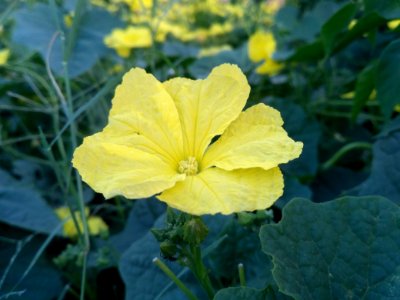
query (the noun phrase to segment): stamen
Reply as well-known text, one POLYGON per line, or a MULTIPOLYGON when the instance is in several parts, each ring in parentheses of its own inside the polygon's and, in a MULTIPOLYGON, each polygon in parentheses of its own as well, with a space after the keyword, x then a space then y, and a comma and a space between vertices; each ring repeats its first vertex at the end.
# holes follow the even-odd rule
POLYGON ((198 172, 198 164, 197 160, 193 157, 188 157, 188 159, 187 160, 183 160, 179 162, 178 170, 179 172, 180 173, 188 175, 188 176, 197 174, 198 172))

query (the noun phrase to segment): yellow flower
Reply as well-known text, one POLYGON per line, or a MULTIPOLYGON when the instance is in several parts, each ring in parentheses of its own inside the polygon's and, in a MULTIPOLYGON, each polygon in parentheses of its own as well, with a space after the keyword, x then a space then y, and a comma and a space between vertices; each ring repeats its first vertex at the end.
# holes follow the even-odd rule
POLYGON ((114 48, 121 57, 128 57, 132 48, 144 48, 152 46, 152 38, 150 30, 146 27, 136 27, 130 26, 125 29, 114 29, 111 34, 105 37, 104 42, 109 48, 114 48))
POLYGON ((4 49, 0 50, 0 66, 6 64, 9 58, 10 54, 10 50, 8 49, 4 49))
POLYGON ((387 25, 389 28, 389 29, 393 30, 397 28, 400 24, 400 19, 394 19, 396 20, 389 21, 387 24, 387 25))
POLYGON ((248 45, 248 51, 250 60, 254 62, 259 62, 264 60, 264 63, 257 68, 256 71, 257 73, 262 74, 275 75, 281 70, 283 66, 279 63, 273 60, 272 57, 276 49, 276 42, 274 37, 272 33, 266 32, 258 31, 250 37, 248 45))
MULTIPOLYGON (((60 207, 55 210, 56 215, 62 220, 69 218, 64 224, 63 229, 65 237, 66 236, 73 238, 77 237, 78 231, 72 218, 68 207, 60 207)), ((89 216, 89 210, 86 206, 85 210, 85 214, 88 220, 89 233, 94 236, 101 235, 108 235, 108 226, 100 217, 96 216, 89 216)), ((81 216, 79 211, 74 211, 74 215, 77 221, 80 231, 83 231, 83 224, 81 216)))
POLYGON ((298 157, 302 150, 302 143, 292 141, 282 127, 283 123, 279 111, 263 104, 258 104, 242 112, 250 92, 250 87, 245 76, 236 65, 224 64, 213 69, 209 76, 203 80, 192 80, 184 78, 175 78, 162 83, 142 69, 134 68, 124 75, 122 83, 117 88, 114 96, 107 126, 101 132, 85 138, 82 145, 77 148, 74 154, 73 163, 83 178, 96 192, 103 193, 106 198, 122 195, 132 199, 146 198, 155 195, 170 206, 195 215, 249 211, 270 207, 283 193, 283 179, 278 165, 298 157), (212 140, 220 135, 219 139, 211 144, 212 140))
POLYGON ((224 51, 228 51, 233 49, 232 48, 230 45, 226 44, 224 44, 224 45, 208 47, 209 48, 202 48, 197 56, 200 57, 212 56, 224 51))
POLYGON ((130 8, 132 12, 140 12, 149 9, 153 6, 153 0, 123 0, 130 8))

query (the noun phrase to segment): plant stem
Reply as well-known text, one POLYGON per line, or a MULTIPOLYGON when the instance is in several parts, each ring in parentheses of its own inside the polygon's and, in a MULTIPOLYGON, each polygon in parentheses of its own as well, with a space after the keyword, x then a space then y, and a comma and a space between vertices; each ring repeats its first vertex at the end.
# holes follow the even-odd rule
POLYGON ((155 257, 152 262, 158 267, 175 283, 190 300, 198 300, 198 299, 185 285, 172 271, 173 270, 169 269, 167 265, 162 262, 159 258, 155 257))
POLYGON ((209 277, 208 272, 204 264, 203 264, 200 246, 196 245, 197 246, 191 246, 190 248, 192 255, 191 260, 189 256, 189 258, 191 261, 189 267, 194 274, 205 291, 210 299, 213 299, 215 294, 214 288, 212 286, 211 281, 209 277))
POLYGON ((246 283, 245 276, 244 267, 242 263, 239 263, 238 266, 238 271, 239 275, 240 285, 244 287, 245 285, 246 287, 246 283))
POLYGON ((331 158, 324 163, 322 165, 320 170, 325 171, 329 169, 334 166, 337 161, 338 161, 348 152, 354 149, 371 149, 372 147, 373 146, 369 143, 363 142, 355 142, 348 144, 343 147, 336 152, 331 158))

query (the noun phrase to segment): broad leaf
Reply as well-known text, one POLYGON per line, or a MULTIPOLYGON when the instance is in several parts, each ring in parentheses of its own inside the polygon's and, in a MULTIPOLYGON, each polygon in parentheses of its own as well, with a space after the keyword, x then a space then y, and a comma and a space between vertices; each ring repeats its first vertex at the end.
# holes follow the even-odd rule
POLYGON ((376 77, 377 97, 384 115, 389 118, 392 112, 395 105, 400 103, 400 87, 398 79, 400 78, 400 64, 398 63, 400 60, 400 40, 395 40, 387 46, 381 55, 380 59, 379 59, 376 77))
POLYGON ((385 18, 390 19, 400 18, 400 2, 397 0, 378 0, 380 1, 372 0, 364 0, 364 3, 366 12, 369 12, 374 11, 378 13, 385 18))
MULTIPOLYGON (((64 51, 61 42, 59 29, 65 31, 68 37, 69 29, 64 26, 63 21, 63 16, 59 10, 54 12, 50 6, 39 3, 30 8, 26 7, 17 11, 14 16, 16 24, 12 36, 14 43, 22 45, 33 51, 39 51, 44 61, 49 54, 49 63, 52 70, 58 75, 62 75, 64 70, 63 63, 64 51), (52 48, 50 48, 53 39, 54 40, 52 48), (57 20, 62 24, 57 24, 57 20)), ((86 12, 82 19, 71 56, 68 62, 68 70, 71 77, 77 76, 90 69, 97 61, 102 56, 107 53, 108 50, 103 43, 103 39, 105 35, 111 32, 112 28, 119 26, 120 21, 105 11, 95 9, 86 12)))
POLYGON ((43 233, 51 233, 60 222, 54 212, 38 192, 30 188, 24 187, 16 180, 10 176, 5 175, 5 172, 0 170, 0 183, 5 183, 0 185, 0 221, 2 222, 28 230, 37 231, 43 233))
POLYGON ((355 3, 349 3, 340 8, 322 27, 321 32, 321 36, 325 49, 326 53, 329 54, 332 52, 335 41, 335 39, 338 35, 340 33, 346 29, 355 15, 357 7, 355 3))
POLYGON ((279 224, 262 226, 260 233, 261 242, 264 252, 272 256, 274 265, 273 274, 280 291, 297 299, 396 299, 400 297, 400 258, 398 254, 400 250, 400 209, 396 204, 384 198, 376 196, 369 197, 346 197, 321 204, 317 204, 303 199, 297 199, 290 202, 283 210, 283 218, 279 224))
POLYGON ((292 298, 283 294, 278 291, 275 287, 269 286, 263 290, 259 290, 247 287, 233 287, 220 290, 215 296, 213 300, 277 300, 292 299, 292 298))
POLYGON ((358 195, 381 195, 399 204, 400 204, 400 130, 394 130, 381 137, 374 143, 373 150, 373 160, 371 169, 371 173, 367 180, 360 185, 358 189, 358 195))

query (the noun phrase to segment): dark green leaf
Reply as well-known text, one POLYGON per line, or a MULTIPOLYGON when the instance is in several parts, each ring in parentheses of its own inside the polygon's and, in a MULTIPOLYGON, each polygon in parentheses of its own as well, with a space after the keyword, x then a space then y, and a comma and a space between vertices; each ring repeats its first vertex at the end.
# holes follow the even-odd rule
MULTIPOLYGON (((24 274, 32 260, 44 241, 42 237, 36 237, 32 240, 25 244, 19 241, 19 245, 0 241, 0 271, 1 269, 0 279, 5 275, 4 272, 8 266, 11 266, 0 290, 0 299, 21 300, 29 299, 52 300, 59 296, 62 290, 62 282, 61 275, 51 262, 45 256, 41 256, 25 278, 16 288, 13 292, 22 292, 21 297, 11 293, 7 298, 5 295, 9 294, 24 274), (18 247, 22 247, 18 253, 18 247), (14 256, 15 260, 11 261, 14 256)), ((1 232, 1 236, 9 235, 15 238, 22 233, 8 228, 6 232, 1 232)))
MULTIPOLYGON (((26 7, 21 9, 16 12, 14 17, 16 22, 12 37, 14 42, 24 46, 31 50, 38 51, 45 61, 49 51, 51 49, 49 63, 52 70, 59 75, 63 75, 63 60, 64 54, 56 18, 63 23, 63 14, 57 10, 55 16, 50 6, 38 3, 30 8, 26 7), (52 49, 49 48, 52 39, 55 39, 52 49)), ((120 24, 117 18, 111 16, 108 12, 96 9, 86 12, 80 25, 75 44, 70 58, 68 62, 68 70, 71 77, 79 75, 91 68, 97 61, 102 56, 107 53, 108 50, 103 43, 103 39, 106 34, 110 33, 112 29, 120 24)), ((62 24, 60 24, 60 29, 65 31, 68 36, 68 29, 62 24)))
POLYGON ((371 197, 346 197, 321 204, 313 203, 307 200, 297 199, 290 202, 283 210, 283 218, 279 224, 273 225, 266 225, 261 228, 260 235, 263 251, 272 256, 274 265, 273 274, 280 291, 297 299, 396 299, 400 297, 400 258, 397 254, 400 250, 400 208, 392 202, 382 197, 373 196, 371 197))
POLYGON ((358 76, 356 85, 355 94, 353 101, 352 113, 352 117, 353 121, 355 120, 365 105, 374 89, 375 85, 377 65, 375 61, 362 70, 358 76))
POLYGON ((321 133, 319 125, 317 121, 307 116, 303 109, 299 106, 287 99, 275 99, 269 104, 280 111, 284 122, 284 127, 287 131, 290 137, 297 141, 302 141, 304 144, 301 156, 297 159, 292 161, 287 164, 283 165, 283 169, 288 175, 299 176, 310 176, 316 173, 318 165, 318 144, 321 133))
POLYGON ((5 175, 3 170, 0 172, 0 183, 7 183, 0 186, 0 221, 8 224, 29 230, 45 233, 51 233, 60 222, 52 209, 48 206, 46 202, 37 191, 26 187, 22 187, 20 183, 10 176, 5 175))
POLYGON ((125 224, 124 230, 115 235, 110 238, 110 244, 117 249, 121 253, 125 251, 131 244, 148 233, 150 229, 158 218, 165 210, 165 205, 161 202, 153 198, 149 199, 141 200, 136 201, 131 210, 128 218, 125 224))
POLYGON ((329 54, 332 52, 336 37, 343 31, 347 28, 354 16, 357 8, 356 4, 348 3, 339 10, 323 25, 321 31, 321 35, 322 41, 324 45, 326 53, 329 54))
POLYGON ((273 205, 275 205, 281 209, 292 199, 298 197, 311 198, 312 193, 309 187, 305 185, 302 185, 296 178, 288 176, 284 176, 284 193, 282 197, 273 205))
POLYGON ((382 110, 385 116, 389 118, 392 112, 395 105, 400 103, 400 87, 398 79, 400 78, 400 64, 398 63, 400 60, 400 40, 395 40, 387 46, 383 52, 379 60, 378 65, 376 76, 377 98, 380 104, 382 110))
POLYGON ((373 159, 371 173, 368 179, 359 186, 358 191, 358 195, 380 195, 384 196, 400 205, 400 130, 396 130, 388 133, 384 136, 380 138, 374 143, 373 150, 373 159))
POLYGON ((383 17, 389 19, 393 19, 400 18, 400 1, 398 0, 364 0, 365 9, 366 13, 374 11, 378 13, 383 17))
POLYGON ((292 298, 281 293, 274 287, 268 287, 263 290, 259 290, 247 287, 229 287, 231 288, 222 289, 215 295, 214 300, 277 300, 292 299, 292 298))
POLYGON ((213 68, 221 64, 226 63, 230 63, 238 65, 245 73, 250 70, 253 64, 249 61, 247 53, 247 48, 248 47, 244 46, 240 48, 233 50, 224 51, 214 56, 206 57, 201 58, 197 60, 189 67, 189 71, 192 76, 196 78, 205 78, 210 72, 213 68))

